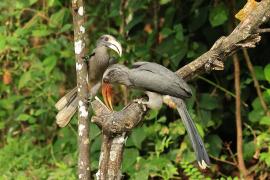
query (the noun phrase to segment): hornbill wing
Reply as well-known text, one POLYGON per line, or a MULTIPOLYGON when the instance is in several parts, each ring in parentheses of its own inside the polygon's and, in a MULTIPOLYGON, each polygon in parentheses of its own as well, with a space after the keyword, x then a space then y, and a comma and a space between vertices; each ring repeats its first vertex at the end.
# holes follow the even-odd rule
POLYGON ((141 88, 146 90, 155 92, 159 93, 163 95, 168 95, 181 98, 187 98, 191 96, 191 91, 186 82, 183 80, 177 75, 168 69, 160 65, 155 63, 145 62, 136 62, 138 63, 134 63, 134 65, 130 72, 129 77, 130 81, 134 84, 135 87, 141 88))
POLYGON ((153 72, 149 70, 135 70, 137 71, 132 71, 129 75, 130 81, 132 85, 130 86, 134 86, 136 88, 142 89, 159 93, 163 95, 168 95, 181 98, 185 98, 190 97, 190 93, 189 95, 185 90, 181 88, 177 82, 173 81, 172 80, 161 75, 153 72))

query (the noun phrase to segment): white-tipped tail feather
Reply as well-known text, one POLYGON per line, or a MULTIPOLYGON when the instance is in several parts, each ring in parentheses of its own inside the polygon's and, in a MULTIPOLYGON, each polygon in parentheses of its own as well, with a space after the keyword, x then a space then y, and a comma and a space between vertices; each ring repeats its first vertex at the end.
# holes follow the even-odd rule
POLYGON ((200 167, 202 169, 207 169, 205 168, 209 167, 209 164, 208 166, 204 160, 200 161, 202 162, 198 161, 199 168, 200 167))

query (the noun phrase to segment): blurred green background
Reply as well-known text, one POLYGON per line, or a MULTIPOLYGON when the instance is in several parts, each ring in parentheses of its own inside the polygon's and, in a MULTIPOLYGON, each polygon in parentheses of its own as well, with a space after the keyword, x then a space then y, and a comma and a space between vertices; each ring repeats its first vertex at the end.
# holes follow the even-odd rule
MULTIPOLYGON (((72 124, 62 129, 58 128, 55 122, 56 111, 54 105, 59 98, 76 84, 71 7, 71 1, 65 0, 1 0, 0 5, 1 14, 0 19, 0 77, 0 91, 1 95, 0 106, 0 179, 76 179, 77 147, 77 124, 76 117, 72 119, 72 124)), ((205 74, 190 81, 194 96, 187 101, 189 109, 199 131, 205 142, 213 164, 211 168, 205 171, 200 171, 197 167, 189 139, 176 111, 164 106, 159 112, 151 111, 143 124, 134 130, 128 139, 124 155, 123 170, 126 179, 238 179, 239 172, 236 166, 230 164, 236 157, 235 99, 234 86, 234 72, 232 60, 228 59, 225 64, 225 70, 205 74)), ((235 20, 230 15, 233 11, 230 5, 232 1, 218 0, 113 0, 95 0, 86 2, 87 26, 90 42, 90 51, 94 47, 96 39, 102 34, 108 33, 113 35, 121 41, 124 49, 124 54, 119 61, 127 65, 139 60, 153 61, 161 64, 174 71, 193 60, 200 55, 208 50, 219 37, 229 34, 229 27, 233 25, 235 20)), ((246 165, 253 176, 257 179, 269 176, 270 158, 270 133, 269 129, 270 117, 266 116, 257 95, 250 72, 247 67, 242 51, 238 51, 241 71, 241 76, 243 135, 243 154, 246 165), (255 153, 259 158, 253 158, 255 153)), ((257 47, 248 51, 266 104, 270 105, 270 57, 269 34, 264 34, 260 43, 257 47)), ((97 170, 99 153, 101 143, 99 130, 95 125, 91 125, 91 156, 93 173, 97 170)), ((237 11, 242 8, 246 1, 237 0, 235 7, 237 11)), ((114 100, 119 107, 123 107, 123 99, 119 98, 114 100)), ((129 99, 137 95, 131 92, 129 99)), ((120 90, 115 93, 122 97, 120 90)))

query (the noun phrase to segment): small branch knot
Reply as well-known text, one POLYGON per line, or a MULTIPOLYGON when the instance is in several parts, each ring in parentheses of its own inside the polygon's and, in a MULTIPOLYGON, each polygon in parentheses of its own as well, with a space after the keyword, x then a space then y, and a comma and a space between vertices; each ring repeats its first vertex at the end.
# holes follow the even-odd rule
POLYGON ((209 73, 213 70, 224 70, 224 63, 221 61, 214 59, 212 59, 210 58, 205 65, 205 70, 208 74, 209 73))

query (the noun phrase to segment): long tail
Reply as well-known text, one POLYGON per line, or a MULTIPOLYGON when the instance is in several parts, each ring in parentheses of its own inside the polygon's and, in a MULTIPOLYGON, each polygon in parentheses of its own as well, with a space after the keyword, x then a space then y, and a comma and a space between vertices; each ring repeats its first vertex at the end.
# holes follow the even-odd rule
POLYGON ((75 87, 60 99, 55 105, 56 109, 59 111, 57 115, 56 116, 56 123, 61 127, 65 127, 70 121, 73 116, 77 110, 78 102, 77 91, 77 87, 75 87))
POLYGON ((70 104, 72 100, 76 98, 77 94, 77 87, 74 88, 61 98, 55 105, 56 109, 60 111, 61 110, 66 106, 68 105, 66 104, 70 104))
POLYGON ((75 98, 68 104, 62 109, 60 110, 56 116, 56 123, 61 127, 65 127, 70 121, 73 116, 77 110, 78 104, 78 98, 76 95, 75 98))
MULTIPOLYGON (((56 109, 59 111, 57 115, 56 116, 56 123, 61 127, 65 127, 70 121, 73 116, 76 112, 77 110, 79 97, 78 99, 77 94, 77 87, 75 87, 59 100, 55 105, 56 109)), ((101 83, 97 83, 91 88, 90 95, 90 99, 96 95, 101 85, 101 83)))
POLYGON ((181 118, 188 133, 190 139, 192 143, 193 148, 196 154, 197 161, 199 165, 202 169, 204 169, 209 166, 210 166, 211 163, 203 142, 192 120, 186 107, 185 103, 182 99, 176 98, 172 98, 175 103, 176 103, 177 107, 176 107, 179 114, 181 118))

